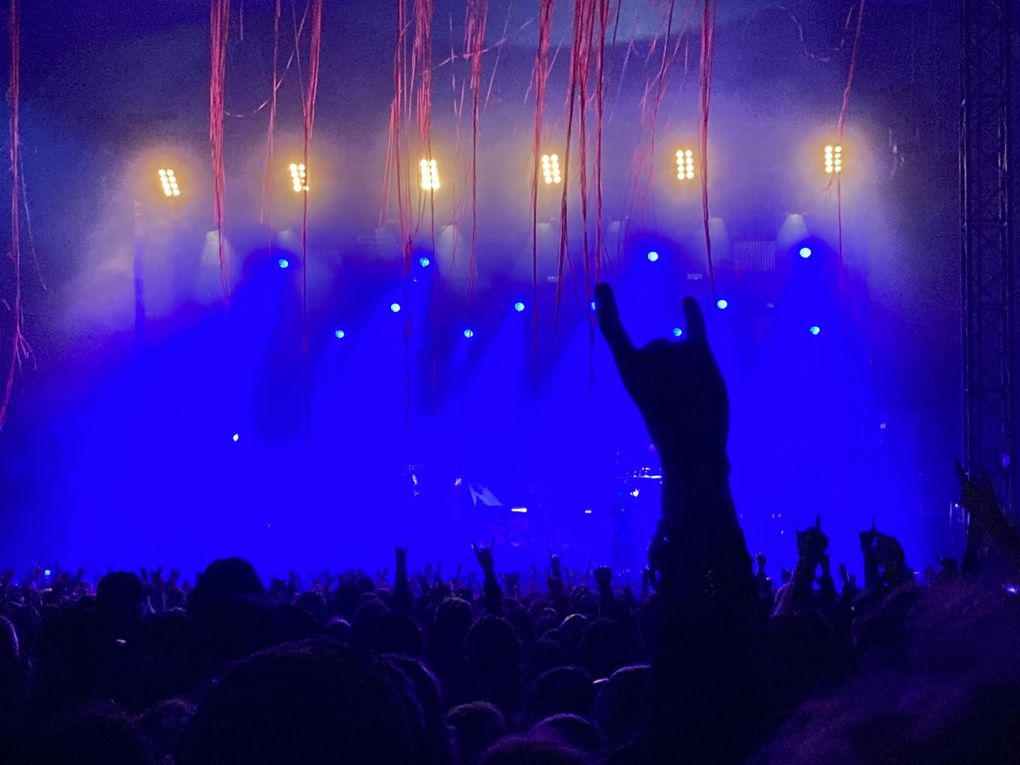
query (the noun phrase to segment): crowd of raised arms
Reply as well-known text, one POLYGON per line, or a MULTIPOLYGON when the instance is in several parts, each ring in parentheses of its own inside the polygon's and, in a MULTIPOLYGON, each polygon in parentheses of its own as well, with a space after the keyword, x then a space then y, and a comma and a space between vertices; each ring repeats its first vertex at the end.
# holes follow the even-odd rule
POLYGON ((317 763, 470 765, 608 763, 1020 763, 1020 601, 1012 584, 1020 568, 1020 543, 986 479, 961 474, 961 503, 969 514, 968 541, 960 562, 946 559, 919 581, 898 541, 874 527, 859 534, 865 581, 857 582, 841 564, 833 574, 822 522, 797 534, 798 564, 777 583, 768 578, 764 556, 750 557, 730 495, 726 449, 730 407, 697 304, 686 300, 684 339, 634 347, 624 329, 611 290, 601 284, 596 294, 599 322, 625 386, 641 412, 664 465, 663 509, 639 592, 615 582, 610 568, 568 573, 554 554, 544 571, 501 571, 498 547, 474 547, 480 574, 415 563, 430 557, 413 543, 396 549, 393 573, 352 571, 265 581, 251 563, 235 557, 213 561, 190 583, 173 571, 111 571, 94 584, 78 572, 5 574, 0 582, 0 762, 56 765, 317 763))

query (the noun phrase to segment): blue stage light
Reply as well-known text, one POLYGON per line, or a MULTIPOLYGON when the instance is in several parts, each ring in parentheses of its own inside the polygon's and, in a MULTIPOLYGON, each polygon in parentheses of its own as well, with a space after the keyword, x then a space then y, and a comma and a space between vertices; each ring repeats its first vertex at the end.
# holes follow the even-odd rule
POLYGON ((390 308, 391 312, 395 313, 399 313, 401 310, 401 306, 399 303, 395 302, 390 305, 390 308))
POLYGON ((239 441, 239 435, 238 433, 234 433, 232 437, 232 441, 236 443, 237 442, 239 441))
POLYGON ((800 248, 799 252, 799 256, 803 259, 807 259, 811 257, 813 251, 809 247, 805 246, 800 248))
POLYGON ((816 336, 819 335, 821 330, 819 326, 815 325, 814 325, 809 328, 810 335, 816 336))
POLYGON ((676 327, 672 329, 673 336, 678 338, 682 336, 683 332, 683 331, 680 327, 676 327))
POLYGON ((290 264, 288 259, 284 258, 280 258, 278 261, 278 265, 280 269, 287 269, 290 264))
POLYGON ((596 303, 593 299, 590 303, 590 308, 593 312, 594 311, 596 310, 596 303))
POLYGON ((473 330, 469 329, 465 329, 463 333, 464 337, 468 339, 469 339, 473 338, 474 334, 473 330))
POLYGON ((422 268, 426 268, 430 266, 431 262, 428 257, 423 256, 419 259, 419 263, 422 268))
POLYGON ((337 339, 343 339, 345 336, 345 331, 341 329, 337 329, 334 334, 337 339))
POLYGON ((719 299, 716 303, 718 309, 723 310, 728 309, 728 301, 725 299, 719 299))
POLYGON ((648 261, 653 263, 658 261, 659 257, 660 257, 658 252, 653 250, 648 252, 646 258, 647 256, 648 261))
POLYGON ((517 301, 513 306, 515 311, 519 313, 525 311, 525 305, 522 301, 517 301))

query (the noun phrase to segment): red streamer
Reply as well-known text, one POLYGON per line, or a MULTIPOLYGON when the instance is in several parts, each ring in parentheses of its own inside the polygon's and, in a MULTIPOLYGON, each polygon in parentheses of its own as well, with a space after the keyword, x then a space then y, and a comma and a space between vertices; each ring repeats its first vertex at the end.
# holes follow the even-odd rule
MULTIPOLYGON (((845 87, 837 125, 836 140, 841 141, 843 136, 845 124, 848 112, 850 96, 855 76, 862 33, 864 12, 864 0, 859 0, 857 11, 857 19, 854 43, 851 54, 847 83, 845 87)), ((841 267, 844 257, 841 193, 841 180, 839 174, 834 174, 837 195, 838 258, 841 267)), ((842 277, 842 268, 840 276, 842 277)))
POLYGON ((266 162, 263 175, 263 194, 261 202, 260 222, 266 219, 266 212, 268 207, 268 226, 270 234, 270 251, 272 247, 273 232, 272 205, 273 180, 275 173, 275 129, 277 114, 277 95, 280 84, 280 80, 278 72, 281 10, 281 0, 275 0, 274 35, 272 72, 272 90, 269 102, 269 108, 267 138, 267 151, 266 162))
POLYGON ((711 242, 708 184, 708 148, 709 118, 716 10, 714 0, 705 0, 702 23, 701 42, 699 101, 700 118, 699 127, 699 162, 704 232, 709 279, 714 300, 716 296, 716 286, 711 242))
MULTIPOLYGON (((323 0, 313 0, 309 52, 309 67, 308 84, 303 102, 304 132, 303 161, 306 168, 310 168, 309 150, 313 132, 319 74, 322 28, 323 0)), ((306 189, 303 194, 302 235, 302 343, 304 370, 304 381, 307 423, 309 434, 311 429, 311 404, 309 358, 307 280, 309 267, 308 258, 308 214, 309 194, 306 189)))
POLYGON ((12 323, 9 362, 0 411, 0 429, 6 422, 11 400, 16 372, 27 353, 27 349, 22 332, 22 311, 20 236, 20 128, 19 124, 20 80, 20 9, 19 0, 11 0, 9 15, 9 88, 8 101, 10 109, 9 129, 11 181, 11 204, 10 211, 11 233, 11 247, 10 256, 14 272, 14 293, 12 307, 12 323))
POLYGON ((480 89, 481 85, 481 58, 484 47, 488 7, 488 0, 468 0, 466 31, 466 47, 471 63, 470 85, 472 96, 472 144, 471 167, 472 203, 472 228, 468 280, 469 296, 472 294, 476 268, 477 246, 477 167, 480 89))
POLYGON ((535 123, 533 141, 533 158, 531 187, 532 201, 532 276, 533 283, 532 308, 532 335, 533 347, 537 347, 538 329, 537 228, 538 176, 541 151, 541 144, 543 113, 550 67, 549 56, 551 45, 552 21, 554 0, 540 0, 538 43, 534 71, 534 82, 536 95, 535 106, 535 123))
POLYGON ((211 11, 211 70, 210 93, 210 139, 212 146, 212 158, 214 181, 214 216, 217 229, 218 249, 221 283, 225 303, 229 301, 230 290, 227 260, 223 237, 225 178, 223 146, 224 102, 226 71, 226 60, 229 36, 230 0, 212 0, 211 11))

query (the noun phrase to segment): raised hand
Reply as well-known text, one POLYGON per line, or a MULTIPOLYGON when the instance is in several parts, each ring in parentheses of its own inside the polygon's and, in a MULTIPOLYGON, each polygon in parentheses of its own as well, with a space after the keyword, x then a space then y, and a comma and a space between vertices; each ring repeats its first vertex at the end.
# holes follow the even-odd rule
POLYGON ((829 542, 828 537, 821 531, 821 515, 816 517, 815 526, 803 531, 796 531, 798 556, 806 563, 810 565, 813 573, 815 567, 823 563, 829 542))
POLYGON ((594 573, 595 582, 599 589, 604 589, 611 586, 612 578, 612 570, 607 566, 600 566, 595 568, 594 573))
POLYGON ((652 439, 665 466, 692 461, 699 464, 726 464, 726 448, 729 426, 729 404, 724 382, 708 344, 703 315, 696 301, 688 296, 682 301, 686 327, 681 340, 657 339, 640 348, 635 347, 623 325, 612 289, 607 284, 598 284, 595 293, 599 325, 611 351, 625 388, 640 410, 652 439))
POLYGON ((473 541, 472 547, 479 564, 483 571, 487 576, 493 572, 494 568, 494 560, 492 550, 494 545, 490 544, 488 547, 479 545, 473 541))

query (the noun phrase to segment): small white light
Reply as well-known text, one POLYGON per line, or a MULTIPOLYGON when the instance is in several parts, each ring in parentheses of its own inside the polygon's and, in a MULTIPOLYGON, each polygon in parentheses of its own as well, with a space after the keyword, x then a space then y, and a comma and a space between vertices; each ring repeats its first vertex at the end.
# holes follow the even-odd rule
POLYGON ((422 158, 419 163, 420 173, 420 185, 423 190, 428 191, 435 191, 439 189, 441 185, 438 170, 438 166, 435 159, 426 159, 422 158))
POLYGON ((827 174, 841 173, 843 168, 843 160, 842 155, 843 147, 840 145, 826 145, 824 149, 824 169, 827 174))
POLYGON ((694 159, 693 150, 689 149, 680 149, 675 152, 676 164, 676 179, 681 182, 693 180, 694 176, 694 159))
POLYGON ((174 170, 169 168, 159 168, 158 173, 163 193, 165 197, 177 197, 181 195, 180 188, 174 170))
POLYGON ((543 154, 541 158, 541 164, 544 183, 547 185, 561 184, 562 180, 559 158, 557 154, 543 154))
POLYGON ((239 435, 238 433, 234 433, 232 437, 232 441, 236 443, 237 442, 239 441, 239 435))
POLYGON ((511 512, 516 513, 527 513, 529 508, 525 507, 513 507, 512 509, 511 507, 511 512))
POLYGON ((302 163, 290 163, 289 168, 292 184, 292 188, 295 193, 307 192, 309 189, 307 182, 307 171, 306 166, 302 163))

